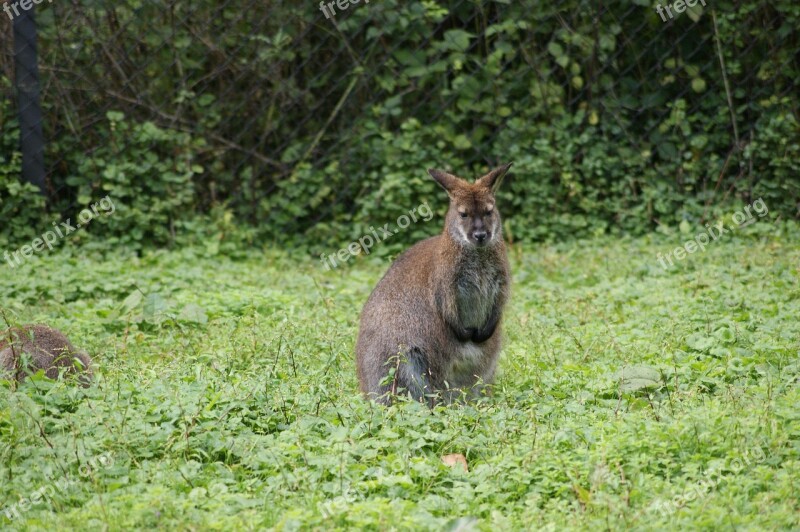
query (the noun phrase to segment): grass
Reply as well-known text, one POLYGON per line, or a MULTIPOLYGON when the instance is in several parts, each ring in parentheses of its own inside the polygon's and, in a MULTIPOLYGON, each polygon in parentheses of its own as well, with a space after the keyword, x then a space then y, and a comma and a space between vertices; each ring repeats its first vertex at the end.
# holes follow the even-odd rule
POLYGON ((240 252, 235 260, 203 249, 160 251, 141 257, 71 248, 42 256, 0 276, 1 307, 12 323, 48 322, 93 354, 100 377, 89 390, 34 377, 14 392, 10 383, 0 384, 0 527, 8 530, 97 529, 448 529, 797 529, 800 525, 800 395, 798 391, 800 335, 800 228, 790 224, 757 224, 725 237, 664 271, 655 258, 685 241, 688 235, 594 240, 561 245, 513 247, 513 297, 505 317, 506 342, 494 396, 472 405, 429 409, 411 402, 384 408, 366 403, 358 394, 352 353, 361 306, 388 264, 372 257, 327 273, 315 259, 300 260, 267 250, 240 252), (469 473, 442 465, 441 455, 463 453, 469 464, 469 473))

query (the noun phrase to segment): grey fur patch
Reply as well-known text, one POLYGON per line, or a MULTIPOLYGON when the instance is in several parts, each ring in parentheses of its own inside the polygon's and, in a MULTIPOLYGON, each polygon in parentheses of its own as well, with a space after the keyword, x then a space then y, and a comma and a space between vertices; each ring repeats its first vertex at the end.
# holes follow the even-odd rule
POLYGON ((13 379, 15 366, 14 354, 11 347, 0 350, 0 379, 13 379))

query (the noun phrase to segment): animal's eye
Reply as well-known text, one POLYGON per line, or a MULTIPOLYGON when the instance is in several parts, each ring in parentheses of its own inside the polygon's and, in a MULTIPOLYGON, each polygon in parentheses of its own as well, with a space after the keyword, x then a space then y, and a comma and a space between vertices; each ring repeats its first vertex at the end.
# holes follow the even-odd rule
POLYGON ((469 215, 465 212, 461 212, 460 214, 461 218, 467 218, 468 216, 469 215))

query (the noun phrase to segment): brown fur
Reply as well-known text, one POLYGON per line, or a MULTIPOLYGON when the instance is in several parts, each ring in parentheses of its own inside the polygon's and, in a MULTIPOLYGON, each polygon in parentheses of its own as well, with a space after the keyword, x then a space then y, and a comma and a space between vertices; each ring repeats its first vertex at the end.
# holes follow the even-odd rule
POLYGON ((43 369, 47 378, 56 379, 60 376, 62 368, 66 368, 65 373, 78 375, 80 383, 84 386, 89 386, 93 375, 90 357, 84 352, 77 350, 62 332, 43 325, 29 325, 10 329, 0 335, 0 378, 6 372, 10 373, 17 381, 21 381, 29 374, 43 369), (28 361, 28 367, 23 367, 25 359, 28 361), (76 358, 83 367, 78 366, 76 358))
POLYGON ((430 175, 448 192, 450 204, 442 234, 417 243, 398 258, 372 292, 362 312, 356 349, 358 376, 362 392, 368 397, 389 403, 393 394, 408 393, 415 399, 436 402, 432 396, 442 391, 448 401, 462 391, 478 392, 478 383, 492 384, 501 345, 500 322, 504 306, 509 296, 510 276, 500 217, 495 206, 494 193, 511 164, 493 170, 472 184, 442 171, 429 170, 430 175))

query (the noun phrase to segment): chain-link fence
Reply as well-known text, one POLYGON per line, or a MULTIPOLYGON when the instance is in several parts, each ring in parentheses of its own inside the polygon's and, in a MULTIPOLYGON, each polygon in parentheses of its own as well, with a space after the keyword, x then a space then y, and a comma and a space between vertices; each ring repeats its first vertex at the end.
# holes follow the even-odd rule
POLYGON ((435 163, 468 171, 514 158, 519 171, 557 182, 563 202, 604 201, 605 187, 595 148, 612 152, 619 176, 607 178, 610 188, 625 175, 660 167, 646 185, 632 178, 613 194, 636 197, 626 207, 637 204, 657 219, 658 191, 664 187, 701 195, 701 203, 719 199, 727 192, 748 194, 771 170, 751 167, 754 159, 745 155, 765 111, 780 108, 796 118, 800 64, 797 9, 790 3, 686 1, 658 4, 642 1, 589 2, 577 0, 543 2, 466 1, 285 3, 271 0, 224 2, 151 0, 114 2, 54 0, 31 8, 37 11, 43 124, 32 124, 38 107, 32 28, 3 13, 0 70, 12 81, 2 86, 4 99, 15 102, 0 123, 8 126, 13 111, 19 118, 24 175, 47 192, 51 205, 63 213, 109 191, 132 204, 139 195, 149 198, 146 209, 207 211, 220 204, 253 221, 267 221, 282 231, 300 231, 370 212, 369 202, 391 202, 394 179, 423 179, 424 164, 435 163), (598 179, 598 190, 585 194, 593 179, 598 179), (44 173, 37 169, 44 146, 44 173), (576 138, 577 146, 564 148, 568 138, 576 138), (568 137, 554 135, 554 127, 561 127, 568 137))

